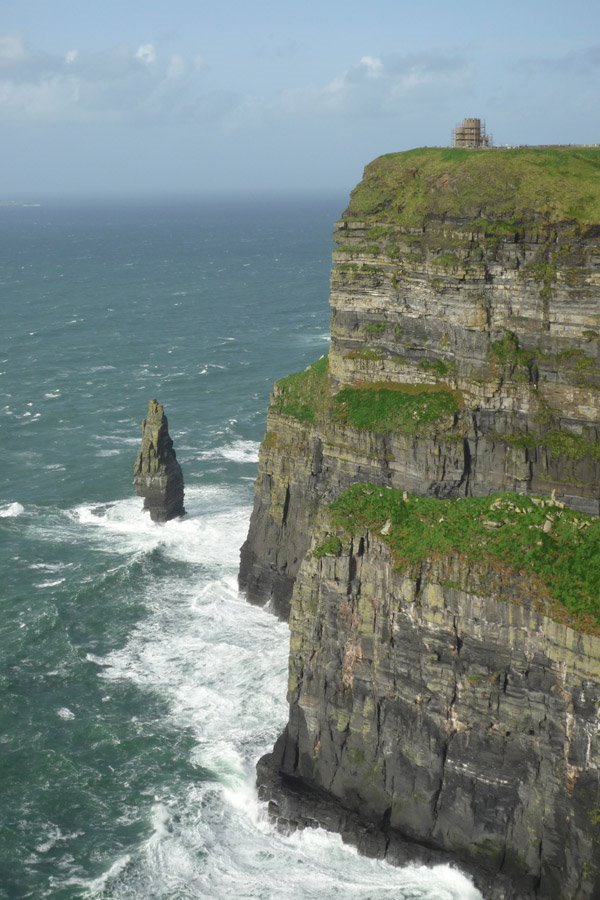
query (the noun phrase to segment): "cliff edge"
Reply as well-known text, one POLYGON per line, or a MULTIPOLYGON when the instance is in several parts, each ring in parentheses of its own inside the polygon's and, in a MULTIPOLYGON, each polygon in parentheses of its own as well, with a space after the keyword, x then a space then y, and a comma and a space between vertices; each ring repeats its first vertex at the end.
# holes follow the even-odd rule
POLYGON ((489 898, 589 898, 600 895, 600 801, 598 719, 600 672, 600 150, 590 147, 476 151, 425 149, 384 156, 369 165, 336 229, 331 286, 331 343, 329 356, 276 384, 270 404, 250 529, 241 553, 240 585, 252 602, 268 602, 281 617, 291 616, 289 723, 274 752, 259 763, 259 780, 279 819, 300 823, 315 820, 340 830, 368 851, 399 860, 416 853, 430 860, 449 853, 473 873, 489 898))

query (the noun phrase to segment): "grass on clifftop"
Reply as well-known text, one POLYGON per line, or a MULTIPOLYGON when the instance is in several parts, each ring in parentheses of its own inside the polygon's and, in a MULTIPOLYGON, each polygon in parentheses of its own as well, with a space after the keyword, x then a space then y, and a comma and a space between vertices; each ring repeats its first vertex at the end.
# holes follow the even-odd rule
POLYGON ((473 150, 442 148, 423 148, 381 156, 366 167, 363 179, 352 193, 349 207, 343 215, 343 219, 421 227, 429 218, 446 217, 464 219, 483 225, 499 218, 510 227, 533 221, 574 222, 584 226, 600 222, 600 148, 563 147, 559 148, 532 148, 473 150))
POLYGON ((378 383, 360 388, 344 388, 335 395, 330 394, 328 378, 328 357, 323 357, 303 371, 285 377, 276 383, 274 395, 274 408, 280 413, 291 416, 306 424, 314 424, 326 417, 362 429, 383 433, 397 431, 409 434, 416 434, 427 426, 454 415, 461 407, 460 395, 444 385, 422 385, 378 383))
POLYGON ((380 533, 385 523, 390 522, 389 533, 381 537, 390 547, 395 564, 401 569, 428 559, 442 558, 457 554, 467 562, 490 564, 502 574, 518 573, 532 578, 538 599, 554 601, 550 614, 559 620, 565 620, 564 610, 574 615, 581 630, 600 633, 600 520, 572 511, 556 501, 506 492, 482 498, 464 498, 449 500, 411 496, 372 484, 356 484, 344 492, 330 507, 332 526, 351 533, 365 527, 380 533))

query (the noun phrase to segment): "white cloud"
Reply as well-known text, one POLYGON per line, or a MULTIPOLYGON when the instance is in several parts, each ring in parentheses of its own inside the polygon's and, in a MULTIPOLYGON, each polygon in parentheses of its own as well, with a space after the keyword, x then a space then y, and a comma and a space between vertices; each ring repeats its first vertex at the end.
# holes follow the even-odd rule
POLYGON ((289 114, 308 116, 330 115, 345 116, 385 116, 398 114, 406 105, 432 90, 444 94, 464 86, 470 78, 471 68, 463 58, 432 53, 401 57, 384 57, 364 56, 354 65, 321 86, 308 86, 282 92, 280 99, 280 109, 289 114))
POLYGON ((382 76, 383 65, 380 59, 376 57, 367 56, 363 56, 360 61, 360 65, 365 67, 367 77, 374 78, 378 78, 382 76))
POLYGON ((229 118, 244 99, 230 92, 207 91, 204 81, 206 70, 199 55, 186 59, 181 53, 173 53, 163 60, 154 44, 144 43, 135 48, 119 46, 92 53, 71 49, 60 55, 52 55, 28 48, 19 35, 0 35, 0 120, 5 124, 59 124, 83 122, 127 122, 161 120, 210 121, 229 118))
POLYGON ((0 35, 0 67, 5 68, 14 66, 25 61, 28 57, 28 53, 21 35, 15 34, 0 35))
POLYGON ((170 59, 166 72, 166 77, 170 80, 179 78, 184 74, 186 66, 184 58, 178 54, 173 54, 170 59))
POLYGON ((148 65, 153 65, 156 61, 156 53, 154 45, 150 43, 140 45, 135 54, 135 59, 137 59, 148 65))
POLYGON ((76 79, 53 76, 34 83, 19 83, 8 80, 0 80, 0 109, 4 119, 44 123, 52 122, 58 116, 62 116, 66 108, 76 105, 79 98, 79 86, 76 79))
POLYGON ((123 45, 92 53, 73 48, 59 55, 51 55, 27 46, 19 35, 0 35, 0 120, 5 124, 29 124, 171 122, 216 122, 229 129, 239 129, 248 123, 273 118, 282 120, 392 116, 437 97, 443 98, 469 84, 470 66, 462 58, 432 53, 401 57, 366 55, 324 84, 306 85, 260 97, 245 92, 245 86, 238 92, 206 87, 212 74, 199 54, 186 56, 176 51, 164 56, 152 42, 132 46, 123 45))

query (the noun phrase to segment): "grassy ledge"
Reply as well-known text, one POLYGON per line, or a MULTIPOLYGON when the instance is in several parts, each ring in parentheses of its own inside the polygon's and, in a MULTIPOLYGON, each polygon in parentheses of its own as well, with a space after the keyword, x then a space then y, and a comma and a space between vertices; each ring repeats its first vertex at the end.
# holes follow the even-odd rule
MULTIPOLYGON (((544 611, 559 621, 565 621, 582 631, 600 634, 600 520, 568 509, 557 501, 505 492, 482 498, 464 498, 453 500, 417 497, 371 484, 357 484, 345 491, 330 507, 331 527, 353 533, 358 529, 365 528, 378 532, 387 524, 382 538, 390 548, 395 565, 401 569, 432 559, 458 555, 467 563, 482 564, 493 567, 500 576, 528 576, 536 598, 550 607, 544 611)), ((515 600, 519 600, 517 582, 515 578, 515 600)))
POLYGON ((388 223, 421 228, 429 219, 446 218, 475 221, 485 213, 486 221, 504 220, 507 233, 527 222, 576 222, 580 227, 600 222, 600 148, 562 147, 550 148, 529 147, 510 149, 498 148, 484 151, 442 148, 422 148, 381 156, 366 167, 363 179, 352 193, 350 204, 342 219, 370 222, 380 230, 388 223))
POLYGON ((303 371, 289 375, 279 380, 275 385, 273 405, 278 412, 291 416, 306 424, 315 424, 320 412, 324 412, 324 407, 327 401, 328 387, 328 356, 323 356, 303 371))
POLYGON ((381 433, 400 432, 414 435, 426 427, 452 417, 451 426, 455 415, 462 406, 458 393, 442 385, 426 385, 392 384, 387 386, 382 383, 363 388, 347 388, 340 391, 334 398, 334 416, 337 421, 346 423, 360 429, 371 430, 381 433))
POLYGON ((424 385, 377 383, 368 386, 343 389, 333 396, 330 392, 327 357, 323 357, 301 372, 287 376, 276 383, 274 392, 273 407, 279 413, 290 416, 305 424, 315 424, 326 419, 383 434, 396 431, 408 434, 416 434, 436 423, 444 423, 450 428, 454 423, 454 416, 462 407, 462 399, 459 393, 442 384, 424 385))
POLYGON ((526 432, 503 434, 498 433, 495 437, 499 441, 521 449, 545 448, 551 457, 555 459, 562 458, 576 462, 583 460, 587 457, 600 461, 600 443, 588 440, 583 436, 566 432, 547 430, 539 436, 526 432))
POLYGON ((319 559, 325 556, 339 556, 343 547, 341 539, 337 536, 333 535, 328 535, 325 540, 312 551, 312 557, 319 559))

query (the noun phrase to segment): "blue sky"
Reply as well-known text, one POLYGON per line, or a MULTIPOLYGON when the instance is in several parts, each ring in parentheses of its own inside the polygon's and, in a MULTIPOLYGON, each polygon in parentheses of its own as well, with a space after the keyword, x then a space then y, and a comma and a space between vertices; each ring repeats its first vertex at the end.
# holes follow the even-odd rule
POLYGON ((600 142, 600 4, 579 0, 504 0, 503 4, 468 0, 426 0, 421 4, 387 0, 221 1, 169 0, 0 0, 0 198, 58 195, 195 193, 209 191, 348 191, 360 177, 364 164, 382 152, 449 143, 452 128, 464 115, 481 115, 498 144, 600 142))

